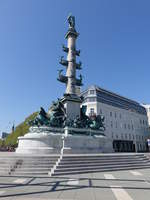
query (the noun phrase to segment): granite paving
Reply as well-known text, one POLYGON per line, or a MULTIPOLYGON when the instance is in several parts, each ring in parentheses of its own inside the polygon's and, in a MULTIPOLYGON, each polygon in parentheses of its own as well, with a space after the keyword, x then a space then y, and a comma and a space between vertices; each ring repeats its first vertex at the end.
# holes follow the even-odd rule
POLYGON ((48 200, 46 199, 53 200, 59 199, 66 200, 85 200, 83 199, 90 200, 125 200, 150 200, 150 169, 137 169, 139 170, 114 171, 110 171, 106 173, 102 172, 96 173, 81 174, 56 177, 51 177, 47 176, 43 177, 28 177, 6 176, 0 176, 0 199, 11 200, 48 200))

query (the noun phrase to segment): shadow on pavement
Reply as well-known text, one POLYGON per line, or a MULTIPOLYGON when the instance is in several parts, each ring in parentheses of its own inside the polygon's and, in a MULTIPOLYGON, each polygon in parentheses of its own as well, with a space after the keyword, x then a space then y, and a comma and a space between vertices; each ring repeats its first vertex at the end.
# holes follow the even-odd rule
MULTIPOLYGON (((76 179, 81 182, 80 183, 79 185, 70 184, 68 185, 67 183, 69 179, 69 177, 55 177, 52 181, 50 180, 51 181, 33 183, 31 183, 37 179, 35 178, 33 178, 24 184, 8 183, 9 184, 4 183, 0 183, 0 188, 16 188, 25 187, 25 188, 27 191, 28 192, 23 192, 10 194, 6 194, 0 195, 0 197, 15 197, 32 195, 37 194, 49 193, 53 192, 66 191, 82 189, 87 188, 106 189, 113 188, 113 186, 109 187, 111 186, 98 185, 102 182, 100 181, 107 181, 105 182, 111 181, 116 183, 117 182, 126 182, 130 181, 137 182, 145 182, 145 180, 141 179, 136 180, 134 179, 110 179, 92 178, 82 178, 76 179), (37 190, 39 191, 34 191, 36 189, 36 186, 41 186, 41 189, 37 190), (29 192, 28 191, 28 187, 31 187, 30 190, 32 189, 33 191, 29 192), (45 185, 47 187, 51 187, 48 189, 44 189, 45 185), (97 184, 93 181, 99 181, 99 184, 97 184), (82 181, 86 181, 87 182, 83 184, 82 181), (64 179, 62 180, 60 180, 60 179, 64 179)), ((123 189, 134 190, 150 190, 150 187, 143 187, 127 186, 123 187, 121 186, 119 187, 123 189)), ((116 188, 115 185, 114 188, 116 188)))

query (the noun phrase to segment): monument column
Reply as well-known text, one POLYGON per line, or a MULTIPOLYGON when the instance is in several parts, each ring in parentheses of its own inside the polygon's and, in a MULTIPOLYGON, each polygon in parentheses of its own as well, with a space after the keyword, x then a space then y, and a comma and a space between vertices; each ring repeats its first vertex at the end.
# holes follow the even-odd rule
POLYGON ((66 67, 66 76, 62 75, 62 70, 59 71, 59 75, 58 80, 66 84, 66 89, 64 97, 62 100, 63 104, 64 103, 66 110, 66 114, 69 119, 75 119, 77 116, 80 117, 80 109, 81 99, 76 94, 76 86, 82 86, 82 76, 81 74, 79 78, 80 79, 76 78, 76 70, 80 70, 81 68, 81 62, 77 63, 76 62, 76 56, 79 56, 80 54, 80 50, 77 51, 76 48, 76 40, 79 34, 79 33, 76 32, 75 25, 75 17, 73 16, 69 16, 68 18, 69 28, 65 36, 65 37, 67 40, 67 47, 63 46, 63 51, 67 53, 67 60, 64 60, 62 56, 60 62, 60 64, 61 64, 66 67))
POLYGON ((76 62, 76 58, 75 51, 76 47, 75 44, 77 35, 76 34, 72 34, 72 32, 68 32, 68 35, 67 33, 66 37, 68 41, 68 53, 67 57, 68 65, 66 74, 68 78, 68 81, 66 89, 66 94, 75 94, 76 90, 76 64, 75 66, 76 62))

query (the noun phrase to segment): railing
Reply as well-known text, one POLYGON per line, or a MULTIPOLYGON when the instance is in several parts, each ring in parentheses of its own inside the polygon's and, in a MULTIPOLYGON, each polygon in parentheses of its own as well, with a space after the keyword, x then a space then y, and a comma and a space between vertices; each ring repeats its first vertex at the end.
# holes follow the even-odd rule
POLYGON ((60 155, 54 166, 52 167, 50 172, 48 172, 48 175, 51 177, 54 173, 57 167, 61 161, 63 157, 64 150, 65 138, 63 135, 62 140, 62 145, 63 143, 60 153, 60 155))

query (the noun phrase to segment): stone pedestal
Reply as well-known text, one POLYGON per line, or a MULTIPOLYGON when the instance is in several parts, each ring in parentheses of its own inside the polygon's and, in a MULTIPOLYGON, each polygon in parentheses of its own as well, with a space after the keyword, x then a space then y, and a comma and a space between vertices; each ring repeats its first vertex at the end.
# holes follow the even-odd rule
POLYGON ((74 154, 91 153, 102 153, 113 152, 112 141, 105 136, 101 134, 91 136, 93 135, 91 134, 96 134, 97 131, 91 132, 85 129, 74 129, 70 128, 60 129, 56 128, 40 127, 32 127, 31 129, 30 127, 30 132, 24 136, 18 138, 18 148, 16 149, 16 153, 39 154, 60 154, 63 147, 63 152, 67 154, 76 153, 74 154), (84 135, 86 130, 88 135, 84 135))
POLYGON ((81 154, 101 153, 108 153, 113 152, 112 143, 111 139, 110 141, 106 136, 92 137, 94 136, 75 136, 69 135, 65 138, 64 143, 64 153, 69 154, 81 154))
POLYGON ((63 145, 62 134, 63 136, 63 130, 60 128, 39 127, 38 127, 31 127, 29 131, 30 131, 29 133, 24 136, 20 137, 18 137, 18 148, 16 149, 16 153, 29 153, 40 154, 38 153, 45 154, 56 154, 60 153, 61 149, 63 145))
POLYGON ((68 119, 73 120, 78 117, 80 117, 80 109, 81 101, 80 97, 79 97, 76 95, 68 95, 67 97, 67 95, 62 99, 62 103, 63 103, 66 110, 66 115, 68 119))
POLYGON ((41 154, 59 154, 61 150, 62 146, 62 136, 61 134, 53 135, 55 134, 33 133, 35 134, 28 133, 23 137, 19 137, 18 140, 19 140, 18 147, 16 150, 16 153, 41 154))
POLYGON ((98 130, 85 129, 75 128, 71 128, 67 127, 65 128, 64 141, 64 153, 68 154, 77 153, 75 154, 90 153, 108 153, 113 152, 112 140, 108 138, 104 135, 102 131, 98 130))

